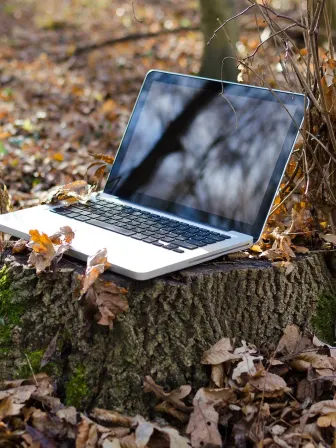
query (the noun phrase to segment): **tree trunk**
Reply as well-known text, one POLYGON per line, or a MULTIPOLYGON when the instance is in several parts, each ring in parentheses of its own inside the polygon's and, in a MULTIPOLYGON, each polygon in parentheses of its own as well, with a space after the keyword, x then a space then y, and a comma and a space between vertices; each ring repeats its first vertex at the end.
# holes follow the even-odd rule
POLYGON ((144 375, 150 375, 161 384, 172 387, 188 383, 197 388, 207 382, 207 371, 200 363, 202 352, 224 336, 235 337, 237 341, 243 339, 256 343, 275 343, 288 323, 294 323, 306 328, 321 299, 325 301, 330 296, 330 316, 323 310, 322 321, 334 323, 335 304, 331 298, 336 296, 336 250, 328 253, 312 253, 297 260, 293 271, 287 276, 268 262, 232 259, 205 264, 146 282, 133 281, 109 272, 104 274, 106 279, 128 289, 129 312, 119 315, 112 330, 94 323, 83 303, 74 298, 74 291, 78 285, 78 274, 83 272, 83 264, 64 259, 56 273, 36 276, 35 270, 26 266, 26 257, 8 255, 0 272, 0 374, 3 379, 31 376, 30 364, 35 373, 39 373, 41 359, 50 342, 59 331, 57 347, 51 363, 41 370, 55 375, 61 396, 67 403, 84 408, 97 406, 146 415, 151 403, 151 397, 143 393, 142 384, 144 375))
MULTIPOLYGON (((234 56, 234 53, 228 40, 223 30, 220 31, 217 36, 208 43, 217 27, 226 20, 232 17, 235 13, 236 7, 236 0, 200 0, 200 7, 202 19, 202 28, 204 36, 204 50, 201 70, 200 75, 210 78, 227 80, 232 81, 237 81, 237 64, 235 60, 231 59, 226 59, 223 64, 222 70, 222 61, 228 56, 234 56)), ((225 29, 234 47, 237 41, 238 29, 236 19, 226 24, 225 29)))

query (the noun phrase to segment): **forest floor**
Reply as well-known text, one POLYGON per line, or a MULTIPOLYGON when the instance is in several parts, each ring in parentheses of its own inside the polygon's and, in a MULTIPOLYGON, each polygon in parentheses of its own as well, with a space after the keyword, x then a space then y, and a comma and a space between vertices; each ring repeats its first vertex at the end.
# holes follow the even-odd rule
MULTIPOLYGON (((0 6, 0 165, 1 179, 9 188, 15 208, 30 206, 38 203, 42 193, 54 186, 83 178, 90 160, 89 151, 114 155, 117 149, 141 85, 147 71, 153 68, 197 75, 203 50, 203 39, 199 27, 200 17, 196 0, 138 0, 134 2, 100 0, 96 2, 89 0, 63 0, 46 3, 40 0, 4 0, 0 6), (113 43, 93 49, 92 45, 127 35, 158 33, 156 37, 139 39, 132 37, 123 43, 113 43), (179 32, 170 32, 181 28, 186 28, 179 32)), ((253 51, 260 41, 253 20, 241 18, 241 33, 240 50, 253 51)), ((256 56, 256 66, 264 64, 262 52, 256 56)), ((282 1, 283 7, 293 9, 294 1, 282 1)), ((273 67, 276 72, 278 61, 274 54, 273 67)), ((224 33, 217 38, 225 39, 224 33)))

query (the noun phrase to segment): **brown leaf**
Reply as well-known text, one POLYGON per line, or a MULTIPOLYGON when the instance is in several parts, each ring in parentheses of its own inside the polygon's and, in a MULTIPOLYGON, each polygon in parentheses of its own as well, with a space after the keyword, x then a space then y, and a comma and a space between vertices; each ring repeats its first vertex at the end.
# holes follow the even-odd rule
POLYGON ((285 392, 287 388, 286 382, 279 376, 265 371, 263 375, 258 375, 249 379, 249 383, 254 387, 259 390, 263 392, 285 392))
POLYGON ((95 282, 99 275, 103 273, 106 267, 109 265, 107 259, 107 249, 103 249, 98 251, 95 255, 88 257, 86 271, 84 276, 82 280, 82 284, 81 295, 85 294, 93 283, 95 282))
POLYGON ((22 385, 15 388, 9 389, 2 391, 0 391, 0 400, 2 400, 8 397, 12 397, 14 403, 20 404, 24 403, 29 400, 32 394, 36 391, 37 387, 33 385, 22 385))
POLYGON ((53 244, 60 245, 65 243, 70 244, 71 244, 75 236, 75 234, 71 228, 72 227, 66 226, 64 226, 60 228, 60 230, 50 237, 50 241, 51 240, 53 244))
POLYGON ((317 423, 318 426, 321 427, 327 427, 331 426, 335 428, 336 426, 336 412, 332 412, 332 413, 327 414, 318 418, 317 423))
POLYGON ((158 412, 164 413, 172 416, 177 419, 183 423, 187 423, 189 419, 189 415, 175 408, 173 405, 166 401, 164 401, 155 406, 155 410, 158 412))
POLYGON ((180 435, 176 429, 172 428, 162 428, 154 424, 141 420, 139 422, 135 432, 135 440, 137 448, 191 448, 188 440, 180 435))
POLYGON ((232 351, 232 347, 229 338, 224 338, 219 341, 212 347, 208 350, 204 352, 201 362, 203 364, 208 364, 215 365, 220 364, 227 361, 234 361, 242 358, 240 356, 229 352, 232 351))
POLYGON ((298 326, 294 325, 289 325, 284 329, 284 334, 280 340, 277 347, 277 352, 280 352, 284 354, 290 354, 294 353, 296 347, 301 337, 301 333, 298 326))
POLYGON ((211 375, 211 379, 217 387, 221 387, 220 388, 224 386, 224 369, 223 364, 219 364, 215 365, 212 365, 211 375))
POLYGON ((303 403, 305 402, 312 403, 314 399, 315 393, 314 387, 313 385, 308 379, 304 378, 298 383, 297 388, 296 397, 299 402, 303 403))
POLYGON ((209 404, 216 404, 220 402, 234 404, 237 400, 237 396, 235 392, 232 388, 224 388, 216 389, 206 388, 202 388, 197 391, 197 396, 202 399, 209 404))
POLYGON ((75 407, 71 406, 69 407, 65 407, 57 411, 56 414, 60 419, 65 421, 68 423, 69 423, 74 426, 77 424, 77 411, 75 407))
POLYGON ((291 362, 291 366, 297 370, 302 371, 307 371, 311 367, 318 369, 329 369, 334 370, 329 358, 325 355, 321 355, 314 352, 304 352, 306 353, 301 353, 294 358, 291 362))
POLYGON ((336 235, 330 234, 323 234, 321 235, 322 237, 325 241, 333 244, 336 245, 336 235))
POLYGON ((94 286, 95 298, 95 302, 98 307, 101 316, 97 324, 109 326, 110 329, 112 329, 114 320, 118 314, 126 312, 129 308, 128 301, 122 297, 122 293, 124 290, 118 287, 115 283, 111 282, 98 281, 94 286))
MULTIPOLYGON (((27 246, 33 250, 28 260, 28 264, 35 266, 37 274, 38 274, 50 266, 53 260, 59 258, 65 251, 69 249, 70 245, 64 242, 60 245, 54 245, 50 238, 45 233, 41 233, 37 230, 30 230, 31 239, 27 246)), ((62 229, 71 229, 67 227, 62 229)))
POLYGON ((6 186, 6 185, 1 182, 0 185, 0 214, 5 214, 11 212, 13 209, 10 195, 6 186))
POLYGON ((40 368, 42 368, 50 362, 56 350, 57 346, 57 341, 59 333, 59 329, 56 334, 49 344, 43 356, 41 361, 40 368))
POLYGON ((114 158, 115 157, 111 156, 101 153, 95 153, 89 152, 91 156, 92 156, 97 160, 103 161, 104 162, 108 164, 113 164, 114 162, 114 158))
POLYGON ((19 239, 21 240, 16 241, 12 249, 12 253, 15 254, 17 254, 25 252, 27 249, 27 241, 23 239, 19 239))
POLYGON ((192 408, 185 405, 181 400, 187 396, 191 391, 191 386, 182 386, 179 388, 170 392, 165 392, 163 388, 155 383, 155 382, 150 376, 146 376, 144 380, 144 392, 153 392, 157 398, 167 401, 172 404, 175 408, 185 412, 191 413, 192 408))
POLYGON ((83 180, 79 180, 62 186, 55 187, 49 190, 47 194, 42 203, 50 204, 54 204, 60 201, 78 201, 81 203, 86 203, 90 198, 94 189, 93 187, 83 180))
POLYGON ((85 448, 89 437, 89 431, 90 427, 89 423, 85 420, 83 420, 77 425, 78 431, 76 439, 76 448, 85 448))
POLYGON ((98 408, 94 408, 91 414, 92 417, 100 422, 105 423, 107 423, 128 428, 131 428, 133 423, 133 418, 123 415, 115 411, 111 411, 103 409, 98 408))
POLYGON ((193 401, 194 410, 191 415, 189 423, 186 432, 191 435, 192 448, 200 448, 205 446, 218 447, 222 447, 222 440, 218 428, 218 424, 219 416, 212 405, 208 403, 197 393, 193 401))
POLYGON ((24 405, 22 404, 15 404, 13 398, 14 397, 8 397, 1 401, 0 406, 0 423, 4 418, 9 417, 11 417, 20 413, 20 411, 24 405))

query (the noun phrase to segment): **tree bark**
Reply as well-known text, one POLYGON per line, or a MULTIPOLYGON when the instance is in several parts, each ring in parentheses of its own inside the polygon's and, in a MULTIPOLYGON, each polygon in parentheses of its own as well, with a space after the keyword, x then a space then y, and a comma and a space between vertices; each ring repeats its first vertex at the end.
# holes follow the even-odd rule
MULTIPOLYGON (((226 20, 230 18, 235 14, 236 4, 236 0, 200 0, 200 7, 202 19, 202 28, 204 36, 204 51, 200 75, 210 78, 232 81, 237 81, 237 64, 235 60, 231 59, 227 59, 223 62, 224 58, 235 55, 232 48, 222 29, 215 38, 208 44, 216 29, 226 20), (223 63, 223 71, 222 68, 222 61, 223 63)), ((234 20, 225 25, 225 29, 231 41, 234 47, 238 39, 238 32, 237 21, 234 20)))
POLYGON ((55 274, 48 273, 36 276, 35 270, 26 266, 26 257, 9 255, 4 261, 0 273, 0 374, 3 379, 32 375, 28 360, 35 374, 40 371, 40 360, 51 341, 58 332, 57 348, 51 363, 41 370, 55 375, 60 393, 65 402, 84 408, 98 406, 115 409, 123 412, 148 414, 152 398, 141 389, 144 375, 151 375, 160 384, 171 387, 188 383, 197 388, 207 382, 207 371, 200 363, 202 353, 222 337, 233 337, 255 343, 275 343, 286 325, 292 323, 307 327, 321 297, 336 297, 336 251, 325 253, 313 253, 297 259, 294 271, 287 276, 268 262, 232 259, 205 264, 146 282, 133 281, 109 272, 104 274, 106 279, 128 289, 129 312, 119 315, 112 330, 94 323, 81 301, 75 300, 74 291, 78 285, 78 273, 83 273, 83 264, 64 259, 55 274))

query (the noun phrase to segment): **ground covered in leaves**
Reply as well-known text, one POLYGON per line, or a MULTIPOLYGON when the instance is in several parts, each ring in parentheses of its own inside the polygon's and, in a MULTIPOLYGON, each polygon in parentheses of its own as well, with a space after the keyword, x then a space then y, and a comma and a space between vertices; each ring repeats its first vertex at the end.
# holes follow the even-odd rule
MULTIPOLYGON (((336 349, 325 344, 311 334, 301 333, 298 327, 292 325, 287 327, 277 347, 261 350, 243 341, 234 341, 224 338, 204 353, 201 362, 212 373, 209 386, 195 391, 188 385, 183 385, 174 391, 167 391, 149 376, 144 379, 144 391, 155 395, 157 399, 153 421, 148 421, 140 416, 128 416, 112 411, 97 408, 84 412, 62 403, 57 396, 57 389, 53 379, 44 373, 32 374, 31 378, 3 382, 0 386, 0 446, 45 448, 58 447, 95 448, 188 448, 232 446, 242 448, 251 446, 264 447, 292 447, 319 448, 335 446, 336 408, 335 389, 336 349)), ((41 363, 46 364, 48 360, 46 355, 41 363)))
POLYGON ((84 0, 52 2, 33 1, 5 0, 0 3, 0 166, 2 180, 9 188, 15 208, 37 204, 43 192, 56 185, 62 185, 84 177, 90 156, 89 151, 113 155, 118 146, 145 75, 152 68, 189 73, 197 73, 202 52, 202 37, 200 32, 191 30, 198 27, 199 17, 196 1, 179 2, 174 0, 125 2, 121 0, 93 2, 84 0), (130 39, 120 43, 100 44, 125 36, 130 39), (157 37, 138 39, 134 35, 147 35, 151 33, 157 37))

